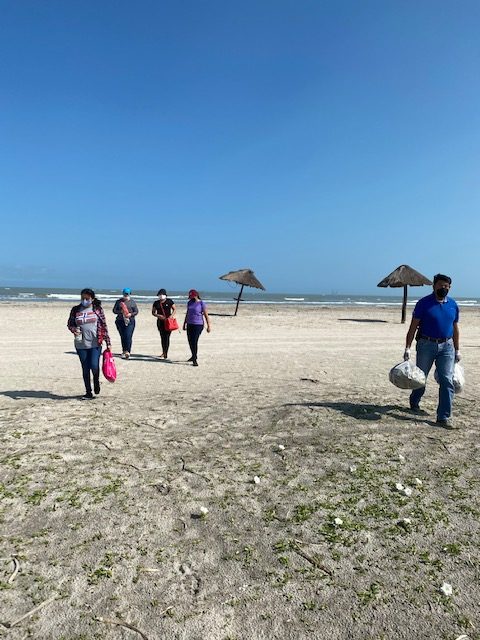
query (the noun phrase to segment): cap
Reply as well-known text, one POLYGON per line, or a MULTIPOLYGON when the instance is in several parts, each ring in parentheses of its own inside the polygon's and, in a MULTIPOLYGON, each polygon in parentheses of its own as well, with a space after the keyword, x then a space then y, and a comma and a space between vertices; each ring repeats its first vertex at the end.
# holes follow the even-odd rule
POLYGON ((131 289, 129 288, 124 288, 122 292, 125 295, 130 295, 131 293, 131 289))
POLYGON ((160 290, 159 288, 159 292, 158 290, 157 296, 161 295, 165 295, 167 294, 166 289, 162 288, 160 290))
POLYGON ((196 297, 199 297, 199 294, 197 290, 193 289, 191 289, 188 294, 189 299, 192 299, 196 297))

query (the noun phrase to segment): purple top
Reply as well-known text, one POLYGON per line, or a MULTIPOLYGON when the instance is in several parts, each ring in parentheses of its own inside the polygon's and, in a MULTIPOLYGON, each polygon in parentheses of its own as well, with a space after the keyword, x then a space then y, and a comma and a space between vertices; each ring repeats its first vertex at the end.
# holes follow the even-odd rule
POLYGON ((205 303, 202 300, 198 301, 190 300, 187 304, 187 311, 186 320, 187 324, 200 325, 204 325, 203 312, 206 307, 205 303))

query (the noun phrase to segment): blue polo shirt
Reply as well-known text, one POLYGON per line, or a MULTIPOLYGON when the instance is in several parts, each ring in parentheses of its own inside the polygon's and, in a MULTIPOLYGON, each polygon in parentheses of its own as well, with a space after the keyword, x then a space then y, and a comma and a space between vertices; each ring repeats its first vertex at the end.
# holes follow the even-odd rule
POLYGON ((420 320, 419 329, 419 334, 434 338, 451 338, 453 335, 453 324, 459 321, 459 311, 457 303, 451 298, 447 296, 443 302, 438 301, 433 293, 417 301, 412 317, 420 320))

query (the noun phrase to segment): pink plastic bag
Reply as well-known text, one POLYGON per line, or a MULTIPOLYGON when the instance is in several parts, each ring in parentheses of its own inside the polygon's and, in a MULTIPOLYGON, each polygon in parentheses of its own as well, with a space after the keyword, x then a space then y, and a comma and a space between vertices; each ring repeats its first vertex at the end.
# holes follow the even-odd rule
POLYGON ((102 371, 105 378, 110 382, 115 382, 117 375, 115 361, 113 355, 110 350, 105 350, 103 353, 102 371))

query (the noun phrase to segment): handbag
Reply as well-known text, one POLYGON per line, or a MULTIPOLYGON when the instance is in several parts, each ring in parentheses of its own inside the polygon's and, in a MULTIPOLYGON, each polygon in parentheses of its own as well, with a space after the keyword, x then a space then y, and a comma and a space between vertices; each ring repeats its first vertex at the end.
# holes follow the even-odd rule
POLYGON ((120 304, 121 309, 124 322, 125 326, 128 326, 130 323, 130 315, 131 315, 126 304, 122 301, 120 304))
POLYGON ((178 330, 179 326, 177 320, 174 316, 171 316, 167 317, 164 310, 162 302, 160 302, 161 310, 162 308, 162 313, 165 317, 164 323, 164 327, 166 331, 171 331, 178 330))
POLYGON ((106 350, 103 352, 102 371, 105 378, 110 382, 115 382, 117 375, 116 367, 115 362, 113 355, 110 350, 106 350))

